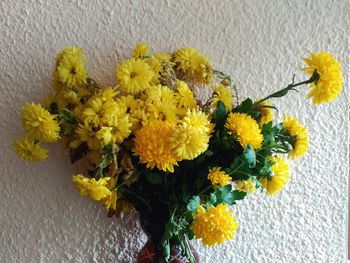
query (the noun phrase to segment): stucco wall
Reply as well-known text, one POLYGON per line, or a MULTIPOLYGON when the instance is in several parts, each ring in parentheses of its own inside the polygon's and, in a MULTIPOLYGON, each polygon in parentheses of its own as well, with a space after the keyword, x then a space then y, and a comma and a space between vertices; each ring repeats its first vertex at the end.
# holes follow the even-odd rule
MULTIPOLYGON (((1 143, 0 168, 0 262, 133 262, 134 257, 145 241, 134 214, 118 219, 106 217, 104 207, 79 196, 71 183, 72 168, 64 151, 58 146, 53 146, 48 160, 39 165, 33 165, 18 159, 10 148, 9 143, 22 133, 19 118, 24 101, 37 101, 50 90, 50 78, 54 54, 66 45, 79 45, 85 49, 89 62, 89 73, 103 84, 115 84, 114 71, 116 62, 128 56, 130 48, 138 41, 148 41, 155 51, 166 51, 190 45, 209 55, 216 68, 231 73, 238 83, 240 96, 261 97, 287 84, 295 72, 300 80, 303 75, 298 70, 302 65, 301 58, 313 50, 326 50, 335 54, 341 60, 346 72, 345 89, 348 89, 349 19, 350 14, 348 1, 279 1, 275 0, 223 1, 88 1, 2 0, 0 4, 0 139, 1 143)), ((232 262, 236 263, 277 262, 345 262, 346 246, 347 159, 348 129, 348 90, 332 105, 316 107, 304 99, 306 90, 277 102, 282 112, 293 114, 309 127, 310 135, 310 151, 306 156, 292 166, 292 180, 283 192, 275 198, 269 198, 262 194, 255 194, 234 207, 240 224, 236 239, 222 246, 211 249, 197 246, 203 262, 232 262)))

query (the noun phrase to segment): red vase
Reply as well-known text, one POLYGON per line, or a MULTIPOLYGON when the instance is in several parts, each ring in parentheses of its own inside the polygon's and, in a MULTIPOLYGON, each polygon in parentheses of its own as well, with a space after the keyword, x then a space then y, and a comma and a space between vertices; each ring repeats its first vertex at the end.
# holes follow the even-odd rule
MULTIPOLYGON (((149 240, 144 246, 138 255, 137 259, 137 263, 159 263, 155 260, 157 260, 157 252, 152 242, 149 240)), ((170 251, 170 258, 169 263, 188 263, 188 261, 186 257, 182 256, 180 246, 176 245, 172 245, 170 251)), ((194 261, 195 263, 199 263, 199 255, 191 244, 189 244, 191 252, 194 257, 194 261)))

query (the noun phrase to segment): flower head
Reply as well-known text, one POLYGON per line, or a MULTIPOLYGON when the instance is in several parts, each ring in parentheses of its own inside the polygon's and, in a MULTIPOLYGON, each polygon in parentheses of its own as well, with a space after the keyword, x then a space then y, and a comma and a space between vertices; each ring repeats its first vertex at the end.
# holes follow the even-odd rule
POLYGON ((171 143, 171 147, 176 151, 178 157, 182 160, 192 160, 202 153, 207 150, 211 132, 212 132, 214 125, 210 121, 205 113, 197 110, 189 110, 179 125, 175 130, 172 137, 170 139, 171 143))
POLYGON ((268 106, 272 106, 272 103, 265 101, 264 101, 257 106, 256 110, 260 112, 260 114, 258 117, 258 121, 260 125, 263 125, 268 123, 273 120, 273 109, 268 106))
POLYGON ((177 103, 177 111, 180 116, 184 116, 188 109, 192 109, 196 107, 197 103, 194 97, 194 94, 185 82, 179 80, 176 84, 176 91, 175 96, 177 103))
POLYGON ((287 131, 288 134, 292 137, 294 141, 292 144, 292 151, 290 151, 289 156, 290 156, 295 159, 304 155, 308 150, 308 132, 306 128, 302 125, 296 119, 291 116, 286 116, 283 121, 283 126, 287 131))
POLYGON ((286 159, 279 157, 271 157, 271 161, 275 162, 272 166, 272 176, 268 178, 261 178, 260 181, 262 185, 266 190, 268 195, 274 195, 281 191, 287 183, 289 179, 290 176, 289 171, 289 161, 286 159))
POLYGON ((173 135, 174 130, 174 126, 171 122, 165 121, 154 120, 149 122, 136 132, 134 142, 134 147, 133 151, 139 158, 141 163, 146 163, 147 168, 152 168, 156 167, 161 170, 166 171, 174 172, 174 165, 177 165, 178 158, 175 151, 170 146, 170 142, 169 138, 173 135))
POLYGON ((332 55, 325 52, 318 53, 312 52, 310 58, 304 58, 304 61, 308 66, 303 70, 312 76, 316 70, 318 77, 314 82, 310 84, 311 90, 307 97, 308 98, 312 98, 314 104, 329 103, 331 102, 338 96, 342 89, 343 78, 342 75, 342 69, 340 63, 332 55))
POLYGON ((223 186, 227 185, 232 179, 228 174, 223 171, 222 171, 220 167, 213 167, 213 168, 209 170, 209 173, 207 178, 211 181, 212 185, 214 186, 218 185, 223 186))
POLYGON ((77 87, 78 86, 86 83, 87 76, 87 72, 85 66, 85 59, 80 57, 81 56, 67 54, 63 55, 59 62, 57 69, 57 73, 59 78, 59 81, 64 85, 69 88, 77 87))
POLYGON ((256 191, 256 185, 252 180, 250 177, 248 180, 242 180, 238 182, 236 182, 236 189, 247 193, 251 193, 255 191, 256 191))
POLYGON ((149 47, 147 43, 143 42, 138 44, 137 44, 133 50, 132 51, 132 57, 135 58, 142 58, 147 55, 149 54, 149 47))
POLYGON ((98 201, 107 197, 111 195, 111 191, 107 188, 108 182, 108 181, 112 179, 110 177, 106 177, 100 178, 97 180, 94 178, 88 178, 80 174, 73 176, 72 180, 75 186, 79 192, 82 196, 88 196, 92 199, 98 201))
POLYGON ((233 212, 228 210, 228 206, 225 204, 220 204, 216 207, 212 206, 206 211, 202 206, 198 206, 196 215, 194 213, 194 221, 191 227, 197 239, 201 238, 204 245, 211 246, 218 244, 224 243, 225 241, 233 238, 238 227, 238 223, 234 217, 232 217, 233 212))
POLYGON ((231 111, 233 106, 233 95, 232 90, 230 87, 220 84, 214 88, 213 99, 212 107, 216 108, 219 101, 221 101, 224 105, 226 107, 227 111, 231 111))
POLYGON ((140 59, 135 59, 134 58, 125 61, 118 66, 116 70, 116 78, 120 85, 120 88, 123 92, 131 94, 137 94, 145 90, 149 85, 153 77, 154 73, 150 67, 147 63, 140 59))
POLYGON ((156 86, 152 86, 147 89, 146 94, 146 102, 145 100, 146 113, 148 120, 166 120, 172 122, 176 122, 176 100, 175 96, 174 91, 169 88, 165 86, 158 85, 156 86))
POLYGON ((60 129, 59 125, 52 115, 45 109, 39 104, 31 103, 26 103, 23 109, 22 120, 22 124, 24 128, 28 135, 34 139, 45 142, 53 142, 59 140, 59 133, 60 129))
POLYGON ((226 121, 225 127, 233 134, 244 149, 246 149, 247 144, 249 144, 255 149, 261 148, 263 140, 263 136, 259 127, 258 123, 250 116, 246 114, 242 113, 230 113, 226 121))
POLYGON ((39 143, 37 143, 31 138, 21 137, 21 138, 13 143, 13 146, 17 155, 21 158, 25 160, 36 162, 38 162, 46 159, 48 155, 48 150, 41 147, 39 143))
POLYGON ((176 64, 176 68, 183 73, 189 77, 193 77, 197 81, 201 83, 206 83, 210 82, 212 75, 212 69, 209 63, 207 58, 203 57, 197 50, 193 48, 188 47, 186 48, 182 48, 176 51, 173 55, 173 60, 176 64))

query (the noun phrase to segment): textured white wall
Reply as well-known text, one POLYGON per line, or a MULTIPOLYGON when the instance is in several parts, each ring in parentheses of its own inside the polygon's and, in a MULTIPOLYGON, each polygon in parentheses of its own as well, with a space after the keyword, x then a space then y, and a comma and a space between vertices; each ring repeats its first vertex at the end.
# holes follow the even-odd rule
MULTIPOLYGON (((9 147, 9 142, 22 133, 19 120, 22 104, 29 100, 37 101, 50 90, 50 78, 54 54, 66 45, 79 45, 87 51, 89 73, 103 84, 115 84, 114 71, 116 62, 128 56, 130 48, 138 41, 148 41, 155 51, 167 51, 190 44, 210 56, 215 66, 232 74, 237 81, 241 96, 261 97, 288 83, 295 72, 299 80, 303 76, 298 70, 302 65, 300 58, 312 50, 327 50, 341 59, 346 73, 345 88, 348 89, 349 19, 350 13, 348 1, 279 1, 275 0, 225 1, 86 1, 82 0, 64 1, 27 0, 23 1, 2 0, 0 4, 0 95, 0 143, 1 147, 0 164, 0 257, 3 262, 131 262, 146 240, 133 214, 117 220, 107 218, 101 206, 79 196, 71 183, 72 168, 63 150, 58 146, 53 146, 48 160, 37 166, 19 160, 9 147)), ((255 194, 235 207, 240 224, 236 239, 222 246, 210 249, 197 246, 203 262, 232 262, 236 263, 275 262, 345 262, 346 240, 345 236, 347 191, 348 95, 347 89, 333 105, 316 107, 304 99, 306 90, 277 102, 282 112, 294 114, 310 127, 310 152, 292 167, 292 180, 283 192, 275 198, 269 198, 261 194, 255 194)))

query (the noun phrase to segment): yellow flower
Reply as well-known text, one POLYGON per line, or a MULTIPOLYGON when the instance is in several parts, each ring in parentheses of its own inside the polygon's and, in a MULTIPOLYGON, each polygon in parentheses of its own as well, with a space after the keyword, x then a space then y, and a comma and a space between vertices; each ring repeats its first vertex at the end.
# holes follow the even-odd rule
POLYGON ((132 57, 135 58, 142 58, 147 55, 149 54, 149 47, 147 43, 143 42, 138 44, 137 44, 133 50, 132 51, 132 57))
POLYGON ((173 57, 174 62, 176 63, 177 69, 181 71, 190 76, 193 76, 198 66, 197 62, 199 56, 200 58, 200 54, 196 49, 188 47, 189 48, 183 48, 178 50, 174 52, 173 57))
POLYGON ((108 183, 108 181, 112 179, 110 177, 106 177, 100 178, 97 180, 94 178, 88 178, 80 174, 76 175, 73 175, 72 181, 79 192, 82 196, 88 196, 92 199, 98 201, 107 197, 111 195, 112 194, 110 190, 106 187, 108 183))
POLYGON ((159 83, 159 79, 163 71, 163 69, 161 61, 154 56, 152 56, 146 59, 145 60, 145 61, 150 67, 153 71, 154 74, 152 80, 149 82, 153 85, 158 85, 159 83))
POLYGON ((288 181, 290 177, 289 170, 289 161, 286 159, 279 157, 271 157, 271 159, 274 163, 272 167, 272 176, 269 178, 264 178, 260 179, 260 181, 262 185, 266 190, 268 195, 274 195, 276 194, 284 188, 288 181))
POLYGON ((149 85, 152 79, 154 74, 152 70, 148 64, 140 59, 135 59, 134 58, 125 61, 118 66, 116 70, 116 78, 120 85, 120 88, 123 92, 131 94, 137 94, 145 90, 149 85))
POLYGON ((117 192, 114 190, 112 190, 110 195, 106 197, 101 200, 103 204, 107 209, 111 209, 116 210, 117 204, 117 192))
POLYGON ((220 185, 220 186, 224 186, 228 184, 232 179, 230 176, 223 171, 222 172, 220 167, 213 167, 213 168, 209 170, 208 177, 207 177, 211 182, 213 186, 220 185))
POLYGON ((56 59, 56 66, 58 66, 64 57, 75 57, 82 60, 85 60, 85 56, 84 51, 82 48, 75 46, 66 46, 57 54, 56 59))
POLYGON ((22 124, 25 130, 29 136, 37 140, 45 142, 53 142, 59 140, 59 134, 60 128, 57 122, 51 114, 39 104, 31 103, 26 103, 23 109, 22 120, 22 124))
POLYGON ((90 124, 94 127, 95 127, 99 126, 102 122, 109 118, 110 118, 115 106, 116 106, 113 100, 111 99, 105 101, 98 97, 99 98, 95 98, 89 99, 83 112, 83 119, 84 123, 89 124, 90 124))
POLYGON ((310 84, 311 90, 307 97, 308 98, 312 98, 314 104, 329 103, 333 101, 340 93, 342 90, 343 77, 342 76, 342 69, 340 63, 332 55, 325 52, 316 53, 312 51, 310 58, 304 58, 304 62, 309 66, 304 69, 310 76, 316 71, 319 75, 319 79, 314 82, 310 84))
POLYGON ((120 109, 114 108, 114 111, 113 116, 108 119, 105 123, 108 126, 112 128, 111 132, 112 136, 112 142, 115 143, 122 143, 124 140, 126 138, 130 135, 131 131, 131 127, 132 125, 129 121, 129 120, 128 116, 125 111, 120 111, 123 109, 120 109))
POLYGON ((197 82, 202 83, 210 83, 210 82, 212 79, 212 67, 207 58, 201 56, 201 57, 198 58, 197 61, 198 66, 196 71, 195 72, 194 77, 197 82))
POLYGON ((79 137, 81 141, 86 142, 90 150, 98 150, 101 148, 98 140, 96 137, 96 133, 93 129, 93 127, 87 124, 79 124, 78 129, 77 127, 76 132, 79 137))
POLYGON ((283 121, 283 127, 286 129, 288 134, 292 137, 293 137, 294 141, 292 144, 293 149, 292 150, 289 154, 289 156, 295 159, 304 155, 308 150, 308 132, 306 128, 302 125, 294 118, 291 116, 286 116, 283 121))
POLYGON ((188 109, 193 109, 196 107, 197 103, 193 93, 190 88, 189 88, 185 82, 178 80, 176 84, 176 91, 175 96, 177 103, 177 112, 180 116, 184 116, 188 109))
POLYGON ((113 137, 112 132, 113 128, 111 127, 101 127, 101 129, 96 132, 96 138, 100 141, 103 146, 108 144, 111 143, 113 137))
POLYGON ((167 54, 168 53, 164 53, 158 52, 160 53, 155 53, 153 56, 156 58, 162 63, 166 62, 169 63, 171 59, 171 55, 167 54))
POLYGON ((85 66, 85 60, 79 57, 72 55, 66 55, 61 58, 61 59, 57 68, 57 72, 60 82, 69 88, 78 87, 78 86, 86 83, 87 73, 85 66))
POLYGON ((201 238, 204 245, 211 246, 224 243, 225 241, 233 238, 237 229, 239 224, 236 220, 236 218, 232 217, 233 212, 228 210, 228 206, 225 204, 220 204, 216 207, 212 206, 206 211, 202 206, 198 206, 197 210, 197 214, 194 214, 194 221, 191 227, 194 233, 195 238, 199 239, 201 238))
POLYGON ((146 94, 147 97, 145 102, 146 112, 147 116, 149 120, 165 120, 173 122, 177 121, 176 120, 176 100, 174 91, 165 86, 158 85, 154 86, 148 88, 146 94))
POLYGON ((192 160, 198 156, 202 153, 207 150, 211 132, 212 132, 214 125, 210 123, 210 122, 206 114, 200 111, 193 110, 191 111, 189 110, 184 118, 180 123, 178 127, 176 127, 175 131, 170 139, 170 144, 172 148, 176 151, 178 157, 182 160, 192 160))
POLYGON ((262 125, 266 124, 273 120, 273 110, 272 108, 264 107, 260 107, 263 106, 272 106, 272 103, 265 101, 264 101, 257 106, 256 110, 260 112, 260 114, 258 118, 258 122, 262 125))
POLYGON ((155 120, 149 122, 136 132, 134 142, 135 142, 133 151, 139 158, 141 163, 146 163, 147 168, 152 168, 156 167, 161 170, 166 171, 174 172, 174 165, 177 165, 178 158, 177 158, 176 153, 170 146, 169 139, 172 135, 174 130, 174 125, 167 121, 161 121, 155 120))
POLYGON ((17 155, 18 156, 23 159, 26 160, 30 161, 37 162, 44 160, 48 157, 48 150, 41 147, 39 143, 37 143, 31 138, 21 137, 21 138, 13 143, 13 146, 17 155))
POLYGON ((136 99, 132 96, 130 95, 126 95, 128 96, 121 96, 116 99, 116 102, 118 106, 118 108, 123 108, 123 112, 124 112, 128 113, 129 121, 131 124, 131 130, 134 131, 138 128, 139 125, 141 120, 143 119, 142 116, 145 115, 143 108, 144 106, 144 102, 138 99, 136 99))
POLYGON ((256 191, 256 185, 252 180, 250 177, 248 180, 242 180, 238 182, 236 182, 236 189, 247 193, 251 193, 256 191))
POLYGON ((212 70, 211 66, 206 58, 202 56, 196 49, 188 47, 189 48, 183 48, 178 50, 174 52, 173 56, 173 60, 176 64, 178 70, 183 72, 189 77, 194 77, 197 82, 203 83, 207 83, 211 80, 212 74, 212 70))
POLYGON ((225 86, 221 84, 214 88, 213 101, 212 107, 216 108, 219 101, 221 101, 224 105, 228 111, 231 111, 233 107, 233 93, 231 87, 225 86))
POLYGON ((244 149, 246 149, 247 144, 249 144, 255 149, 261 148, 263 140, 263 136, 259 127, 258 123, 250 116, 246 114, 242 113, 230 113, 226 121, 225 127, 233 134, 244 149))

